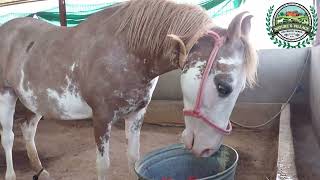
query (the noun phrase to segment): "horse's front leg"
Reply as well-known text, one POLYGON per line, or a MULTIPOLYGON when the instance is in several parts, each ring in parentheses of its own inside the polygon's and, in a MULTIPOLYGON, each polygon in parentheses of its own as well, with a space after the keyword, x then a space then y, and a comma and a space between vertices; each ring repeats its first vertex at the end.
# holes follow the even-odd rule
POLYGON ((135 174, 134 173, 134 164, 140 157, 140 132, 143 121, 144 115, 146 111, 146 107, 136 112, 134 112, 129 115, 125 122, 125 128, 127 143, 127 153, 129 172, 129 178, 132 179, 137 179, 135 174))
POLYGON ((93 122, 95 139, 97 151, 96 162, 98 180, 106 180, 107 178, 107 171, 110 165, 109 152, 109 142, 111 131, 111 118, 108 116, 100 116, 98 115, 93 117, 93 122))
POLYGON ((132 179, 137 179, 137 177, 134 172, 134 165, 137 160, 139 160, 140 156, 140 132, 144 117, 147 108, 151 100, 151 98, 159 77, 156 77, 150 82, 149 91, 146 95, 147 98, 145 103, 138 111, 130 113, 127 117, 125 121, 125 130, 127 142, 127 153, 129 172, 129 178, 132 179))

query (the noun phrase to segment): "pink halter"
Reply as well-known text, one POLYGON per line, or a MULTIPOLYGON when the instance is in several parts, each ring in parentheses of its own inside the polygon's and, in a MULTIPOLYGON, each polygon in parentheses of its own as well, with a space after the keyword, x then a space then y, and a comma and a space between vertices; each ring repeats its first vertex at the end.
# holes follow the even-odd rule
POLYGON ((207 33, 213 38, 214 38, 217 45, 215 45, 211 53, 206 66, 203 76, 201 80, 200 85, 198 92, 195 106, 193 110, 183 110, 183 114, 186 116, 189 116, 197 118, 201 120, 213 128, 224 134, 230 134, 232 130, 232 126, 229 120, 228 125, 226 129, 222 128, 218 126, 213 122, 210 121, 206 116, 202 114, 200 108, 202 100, 203 93, 204 87, 205 84, 209 75, 211 69, 215 60, 218 50, 221 46, 222 44, 222 40, 219 35, 216 32, 210 31, 207 33))

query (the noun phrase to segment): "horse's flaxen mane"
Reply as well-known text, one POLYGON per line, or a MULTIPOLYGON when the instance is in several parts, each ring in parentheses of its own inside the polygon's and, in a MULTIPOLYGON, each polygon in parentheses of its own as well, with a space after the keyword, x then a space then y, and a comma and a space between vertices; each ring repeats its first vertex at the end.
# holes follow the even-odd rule
POLYGON ((179 4, 166 0, 132 0, 125 5, 117 12, 122 14, 122 20, 117 32, 121 32, 126 31, 126 39, 129 49, 135 52, 143 54, 152 57, 167 57, 173 60, 177 55, 172 51, 177 47, 177 42, 168 37, 167 35, 172 34, 177 35, 185 43, 187 53, 200 37, 209 29, 212 24, 211 18, 207 15, 205 10, 197 6, 183 4, 179 4))
MULTIPOLYGON (((122 6, 117 13, 121 14, 121 22, 118 28, 117 33, 125 32, 126 39, 129 49, 130 50, 138 54, 142 54, 148 57, 165 57, 171 60, 178 57, 174 51, 177 46, 178 48, 177 42, 168 37, 169 34, 173 34, 179 37, 185 43, 187 52, 188 52, 201 36, 207 33, 208 30, 213 27, 212 19, 208 15, 205 10, 198 6, 183 4, 178 4, 169 0, 131 0, 122 6)), ((247 86, 253 87, 256 83, 258 59, 255 50, 247 38, 241 38, 245 48, 245 68, 247 80, 247 86)))
POLYGON ((245 63, 244 63, 246 75, 246 82, 249 87, 252 87, 257 84, 257 76, 258 58, 257 53, 255 49, 254 49, 252 45, 247 38, 242 37, 241 39, 244 45, 245 52, 244 57, 245 55, 244 59, 245 63))

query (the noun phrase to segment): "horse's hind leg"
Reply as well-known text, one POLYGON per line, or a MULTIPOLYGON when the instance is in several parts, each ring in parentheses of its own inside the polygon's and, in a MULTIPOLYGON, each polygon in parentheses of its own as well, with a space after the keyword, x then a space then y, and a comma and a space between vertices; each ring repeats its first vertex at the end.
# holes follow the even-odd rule
POLYGON ((13 117, 14 115, 17 98, 14 92, 11 88, 1 88, 0 91, 0 123, 2 127, 1 134, 1 143, 4 149, 6 160, 6 165, 7 167, 5 176, 5 180, 14 180, 17 178, 16 177, 13 166, 12 153, 13 144, 14 140, 13 125, 13 117))
POLYGON ((30 116, 29 116, 22 122, 21 127, 22 132, 25 143, 26 148, 31 167, 32 167, 33 170, 38 173, 36 176, 40 176, 40 179, 43 179, 43 177, 46 179, 50 178, 49 177, 49 173, 45 170, 44 170, 40 160, 38 154, 35 144, 35 142, 34 140, 37 128, 38 123, 40 120, 42 116, 41 115, 33 114, 30 116))

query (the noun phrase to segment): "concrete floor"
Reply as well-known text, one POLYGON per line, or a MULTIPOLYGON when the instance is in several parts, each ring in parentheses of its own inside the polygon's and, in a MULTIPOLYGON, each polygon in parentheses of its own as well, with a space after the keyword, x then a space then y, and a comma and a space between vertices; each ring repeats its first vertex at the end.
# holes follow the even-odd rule
MULTIPOLYGON (((95 148, 91 121, 58 121, 45 119, 40 122, 36 139, 39 155, 44 165, 55 179, 64 180, 69 180, 80 179, 87 180, 96 179, 95 172, 95 148)), ((224 143, 234 147, 238 152, 240 157, 237 169, 236 180, 258 180, 275 179, 276 169, 278 130, 277 120, 271 125, 263 130, 247 130, 235 127, 231 135, 225 138, 224 143)), ((169 127, 162 127, 146 124, 142 127, 141 142, 141 151, 143 155, 151 151, 171 144, 180 142, 180 134, 184 128, 169 127)), ((122 180, 127 179, 127 172, 126 147, 125 143, 123 123, 119 122, 112 130, 111 145, 111 168, 109 172, 109 178, 112 180, 122 180)), ((232 116, 232 119, 238 122, 253 124, 258 124, 268 119, 279 110, 280 105, 265 104, 241 104, 236 106, 232 116)), ((13 152, 14 160, 14 164, 18 180, 25 180, 32 179, 33 172, 31 171, 23 143, 20 128, 16 125, 14 130, 16 135, 15 144, 13 152)), ((152 103, 145 122, 150 122, 152 117, 162 118, 163 112, 156 102, 152 103), (154 110, 156 107, 160 111, 154 114, 154 110)), ((0 179, 4 178, 5 166, 4 151, 0 147, 0 179)), ((166 110, 166 118, 170 117, 177 119, 181 119, 174 108, 166 110)))
POLYGON ((310 112, 308 106, 300 105, 292 105, 291 114, 291 125, 293 133, 293 138, 295 154, 295 159, 297 172, 299 180, 320 180, 320 147, 315 135, 314 130, 312 126, 310 112))

